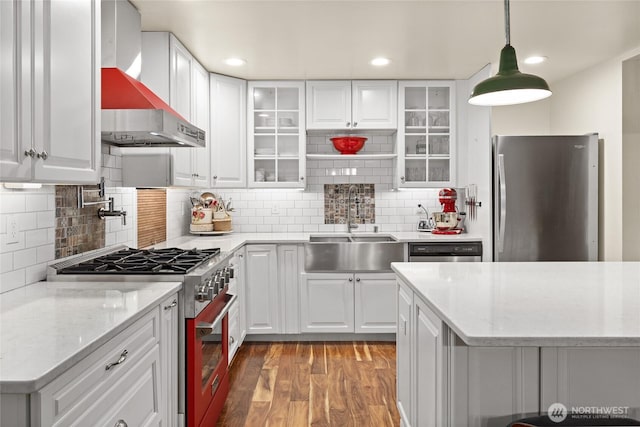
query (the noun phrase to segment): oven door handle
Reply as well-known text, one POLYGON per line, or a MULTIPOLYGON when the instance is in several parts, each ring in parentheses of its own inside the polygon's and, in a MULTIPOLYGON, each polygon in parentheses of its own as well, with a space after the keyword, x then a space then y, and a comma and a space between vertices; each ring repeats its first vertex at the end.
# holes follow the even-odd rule
POLYGON ((216 327, 220 324, 231 308, 237 301, 237 295, 227 294, 226 295, 231 297, 226 303, 222 310, 212 323, 208 323, 202 322, 195 326, 199 336, 204 336, 212 334, 216 327))

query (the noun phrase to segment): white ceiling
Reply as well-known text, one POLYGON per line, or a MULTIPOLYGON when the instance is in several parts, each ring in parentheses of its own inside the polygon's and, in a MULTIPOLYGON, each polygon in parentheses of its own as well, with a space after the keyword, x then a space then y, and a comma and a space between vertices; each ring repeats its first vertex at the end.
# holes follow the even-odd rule
MULTIPOLYGON (((406 79, 468 78, 488 63, 497 63, 500 49, 505 45, 503 0, 384 1, 296 0, 283 1, 203 0, 131 0, 141 13, 143 31, 172 31, 209 71, 250 79, 368 79, 383 78, 406 79), (375 56, 388 56, 393 62, 385 68, 374 68, 368 63, 375 56), (232 56, 244 58, 249 62, 241 67, 229 67, 221 61, 232 56)), ((553 82, 607 59, 640 46, 640 0, 605 0, 595 1, 573 0, 511 0, 511 42, 518 54, 521 71, 537 74, 553 82), (549 60, 542 65, 528 66, 521 61, 532 53, 548 56, 549 60)))

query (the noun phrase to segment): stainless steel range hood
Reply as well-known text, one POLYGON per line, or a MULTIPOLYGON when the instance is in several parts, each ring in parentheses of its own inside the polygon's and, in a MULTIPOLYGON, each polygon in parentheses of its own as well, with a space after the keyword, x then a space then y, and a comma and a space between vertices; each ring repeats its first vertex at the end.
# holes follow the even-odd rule
POLYGON ((141 66, 141 26, 140 15, 136 8, 126 0, 102 0, 102 122, 101 139, 105 143, 122 147, 206 147, 205 132, 187 121, 151 90, 138 80, 141 66))

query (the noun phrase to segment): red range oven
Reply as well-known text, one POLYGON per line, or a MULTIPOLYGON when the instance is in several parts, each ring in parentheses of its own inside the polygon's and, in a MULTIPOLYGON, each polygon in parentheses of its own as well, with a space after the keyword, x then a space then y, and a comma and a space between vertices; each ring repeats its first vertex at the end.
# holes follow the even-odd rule
POLYGON ((187 427, 209 427, 214 426, 220 414, 229 391, 229 379, 227 374, 228 358, 228 311, 238 298, 225 292, 217 296, 196 318, 186 320, 186 343, 187 347, 186 356, 187 380, 187 427))

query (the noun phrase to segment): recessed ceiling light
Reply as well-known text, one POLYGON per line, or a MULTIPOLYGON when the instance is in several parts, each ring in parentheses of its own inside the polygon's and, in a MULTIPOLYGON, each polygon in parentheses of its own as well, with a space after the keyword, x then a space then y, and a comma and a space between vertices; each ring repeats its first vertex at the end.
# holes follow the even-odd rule
POLYGON ((230 66, 241 66, 246 64, 247 62, 246 60, 239 58, 228 58, 224 60, 225 64, 229 65, 230 66))
POLYGON ((545 62, 548 58, 545 56, 531 56, 524 59, 524 63, 531 65, 535 64, 539 64, 545 62))
POLYGON ((391 61, 387 58, 382 57, 379 57, 372 59, 370 62, 371 65, 378 66, 385 66, 389 64, 390 62, 391 61))

